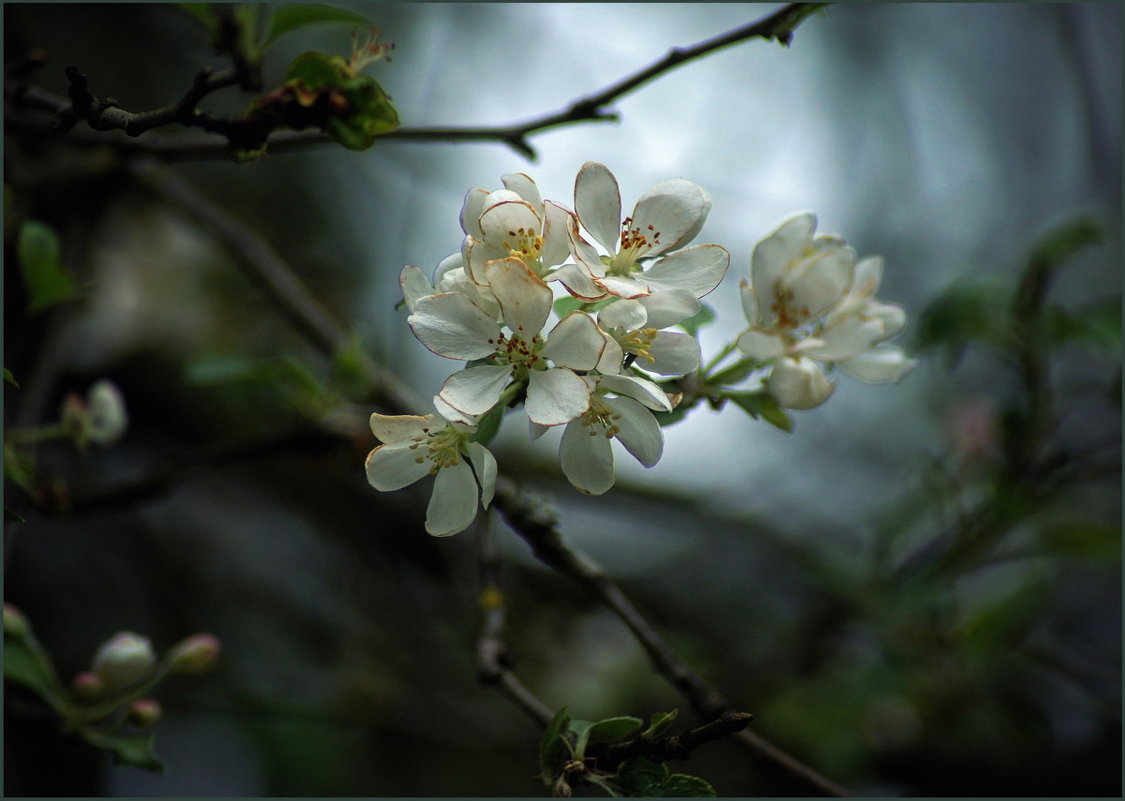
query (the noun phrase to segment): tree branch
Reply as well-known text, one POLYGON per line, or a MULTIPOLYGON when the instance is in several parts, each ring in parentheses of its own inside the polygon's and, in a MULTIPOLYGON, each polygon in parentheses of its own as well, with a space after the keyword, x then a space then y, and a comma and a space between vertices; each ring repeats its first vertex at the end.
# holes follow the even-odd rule
MULTIPOLYGON (((657 672, 670 682, 689 702, 695 712, 706 721, 737 713, 728 700, 687 666, 640 613, 620 588, 605 575, 601 568, 586 555, 564 544, 554 516, 542 505, 522 494, 511 480, 501 476, 497 478, 494 504, 514 531, 530 545, 535 556, 545 564, 572 579, 601 600, 627 626, 650 657, 657 672)), ((736 735, 737 740, 753 753, 801 779, 825 795, 842 797, 851 795, 847 790, 754 733, 742 731, 736 735)))
MULTIPOLYGON (((797 26, 828 3, 792 3, 757 21, 688 47, 671 49, 663 58, 594 94, 576 100, 562 110, 504 126, 446 126, 402 128, 381 135, 379 139, 424 142, 501 142, 533 161, 537 154, 528 137, 559 126, 579 123, 617 121, 618 115, 605 109, 612 102, 685 63, 734 44, 753 38, 773 39, 787 47, 797 26)), ((261 132, 260 124, 244 119, 219 119, 193 111, 199 100, 189 91, 179 103, 151 112, 131 114, 106 101, 99 102, 82 86, 71 113, 88 120, 94 129, 121 128, 132 136, 172 122, 201 127, 229 138, 227 143, 210 138, 183 137, 122 141, 117 137, 75 137, 84 142, 94 141, 167 159, 230 158, 230 144, 242 144, 261 132), (189 102, 192 113, 186 112, 189 102)), ((297 151, 334 142, 323 131, 280 131, 271 133, 263 140, 272 154, 297 151)), ((65 116, 72 105, 64 99, 30 87, 10 90, 5 93, 14 101, 65 116)), ((222 73, 224 87, 239 82, 236 72, 222 73)), ((207 92, 219 88, 217 75, 206 79, 207 92)), ((76 90, 72 79, 72 96, 76 90)), ((44 132, 52 125, 43 125, 44 132)))

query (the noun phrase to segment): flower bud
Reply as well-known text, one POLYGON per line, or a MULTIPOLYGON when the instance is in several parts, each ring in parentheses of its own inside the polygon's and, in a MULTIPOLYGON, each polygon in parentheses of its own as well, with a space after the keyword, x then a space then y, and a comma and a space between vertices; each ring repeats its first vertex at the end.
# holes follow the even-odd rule
POLYGON ((174 672, 199 675, 206 672, 212 668, 217 661, 221 648, 220 641, 212 635, 203 633, 190 636, 175 646, 169 654, 170 670, 174 672))
POLYGON ((122 437, 128 425, 128 418, 122 394, 116 385, 104 379, 95 383, 90 389, 87 395, 86 438, 90 441, 105 445, 112 444, 122 437))
POLYGON ((13 605, 4 602, 3 609, 3 629, 4 633, 17 638, 23 638, 27 636, 30 631, 30 625, 25 615, 13 605))
POLYGON ((131 632, 119 632, 100 646, 95 654, 92 665, 93 670, 104 683, 106 689, 112 692, 127 688, 140 682, 150 675, 156 663, 156 657, 149 639, 131 632))
POLYGON ((137 699, 130 704, 127 711, 127 720, 134 725, 142 727, 150 727, 159 721, 162 715, 161 705, 155 699, 137 699))
POLYGON ((775 363, 768 382, 768 390, 781 407, 798 410, 814 408, 825 402, 835 389, 836 384, 828 380, 823 371, 812 359, 804 356, 779 358, 775 363))
POLYGON ((105 691, 104 682, 96 673, 87 671, 78 674, 73 678, 71 689, 76 699, 82 702, 90 703, 98 700, 104 696, 105 691))

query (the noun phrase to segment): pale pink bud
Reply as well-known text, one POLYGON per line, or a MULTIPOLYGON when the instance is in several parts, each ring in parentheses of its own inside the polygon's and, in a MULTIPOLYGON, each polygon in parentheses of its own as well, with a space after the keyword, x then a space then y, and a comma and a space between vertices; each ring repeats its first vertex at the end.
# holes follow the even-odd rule
POLYGON ((190 636, 172 648, 170 655, 170 669, 174 672, 190 674, 202 674, 211 669, 217 661, 221 648, 220 641, 211 634, 201 633, 190 636))
POLYGON ((139 683, 150 675, 156 663, 156 657, 149 639, 131 632, 119 632, 100 646, 94 657, 92 665, 93 670, 102 680, 109 691, 117 691, 139 683))
POLYGON ((78 700, 85 702, 92 702, 101 698, 104 694, 104 683, 98 675, 90 671, 86 671, 76 675, 72 682, 72 692, 78 700))
POLYGON ((162 715, 161 705, 154 699, 139 699, 134 701, 128 706, 127 719, 130 723, 142 727, 150 727, 159 721, 162 715))
POLYGON ((3 629, 4 633, 17 638, 25 638, 30 631, 30 625, 25 615, 13 605, 4 602, 3 609, 3 629))

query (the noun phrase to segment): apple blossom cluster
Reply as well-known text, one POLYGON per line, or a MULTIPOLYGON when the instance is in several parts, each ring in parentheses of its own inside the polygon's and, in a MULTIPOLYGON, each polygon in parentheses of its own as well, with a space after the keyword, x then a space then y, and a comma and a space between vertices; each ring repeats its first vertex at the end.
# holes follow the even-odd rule
MULTIPOLYGON (((427 416, 372 414, 371 429, 381 443, 366 458, 367 479, 379 491, 400 489, 428 475, 436 476, 425 525, 430 535, 447 536, 465 529, 493 497, 497 462, 486 446, 505 412, 522 404, 533 440, 553 427, 562 427, 559 464, 570 484, 588 495, 604 494, 614 483, 613 439, 647 468, 657 464, 663 452, 662 426, 680 401, 725 400, 724 388, 709 385, 691 322, 704 312, 700 300, 718 286, 729 267, 730 253, 718 244, 692 244, 713 205, 708 192, 692 182, 675 178, 657 183, 638 199, 630 215, 623 218, 618 182, 606 166, 589 161, 575 180, 573 209, 542 197, 534 180, 522 173, 504 175, 501 190, 472 189, 464 199, 459 220, 465 235, 460 250, 440 262, 431 280, 415 265, 403 268, 400 279, 411 332, 433 354, 467 363, 445 380, 427 416)), ((767 371, 766 390, 783 408, 811 408, 826 399, 834 387, 815 361, 838 365, 865 380, 895 380, 911 366, 899 350, 880 344, 902 327, 902 310, 873 300, 881 266, 876 259, 857 264, 854 251, 837 238, 813 237, 814 217, 805 214, 788 221, 755 249, 750 284, 742 290, 750 326, 723 355, 740 348, 745 355, 742 377, 767 371)))

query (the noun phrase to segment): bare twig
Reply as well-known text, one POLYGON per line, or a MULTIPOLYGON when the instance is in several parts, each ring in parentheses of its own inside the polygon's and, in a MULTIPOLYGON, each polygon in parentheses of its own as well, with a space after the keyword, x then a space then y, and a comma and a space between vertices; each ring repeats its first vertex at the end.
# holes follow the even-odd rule
MULTIPOLYGON (((619 116, 605 108, 616 100, 685 63, 734 44, 754 38, 773 40, 788 46, 795 28, 803 21, 828 3, 792 3, 757 21, 688 47, 671 49, 662 59, 592 95, 575 100, 564 109, 528 120, 503 126, 446 126, 401 128, 379 136, 386 140, 429 142, 461 142, 490 141, 503 143, 530 159, 536 158, 536 152, 527 139, 531 136, 559 126, 578 123, 616 121, 619 116)), ((168 159, 230 158, 230 144, 249 135, 244 129, 249 119, 221 119, 184 111, 191 92, 177 104, 152 112, 132 114, 121 109, 96 103, 86 90, 81 103, 75 100, 74 107, 83 106, 92 125, 123 129, 134 135, 171 122, 194 125, 227 136, 228 142, 217 141, 211 137, 179 137, 145 141, 121 141, 119 137, 77 137, 83 141, 95 141, 168 159)), ((264 141, 272 154, 296 151, 333 142, 328 135, 320 131, 280 131, 271 133, 264 141)), ((27 89, 20 92, 19 100, 25 106, 62 114, 72 105, 65 100, 38 90, 27 89)), ((238 80, 232 73, 224 73, 225 86, 238 80)))
POLYGON ((480 682, 495 689, 514 703, 541 728, 546 728, 553 716, 552 711, 518 680, 512 671, 503 634, 506 618, 506 600, 499 583, 500 559, 492 534, 489 515, 481 514, 476 522, 481 588, 479 599, 482 615, 481 627, 476 646, 476 666, 480 682))
MULTIPOLYGON (((535 556, 550 567, 572 579, 596 596, 621 619, 649 655, 658 673, 668 680, 688 701, 696 713, 706 721, 737 712, 723 695, 691 670, 670 647, 636 608, 621 589, 605 575, 601 568, 586 555, 564 544, 554 516, 542 505, 522 494, 511 480, 501 476, 497 480, 494 504, 515 532, 530 545, 535 556)), ((849 792, 755 733, 741 731, 735 735, 738 742, 753 753, 801 779, 825 795, 841 797, 850 796, 849 792)))

